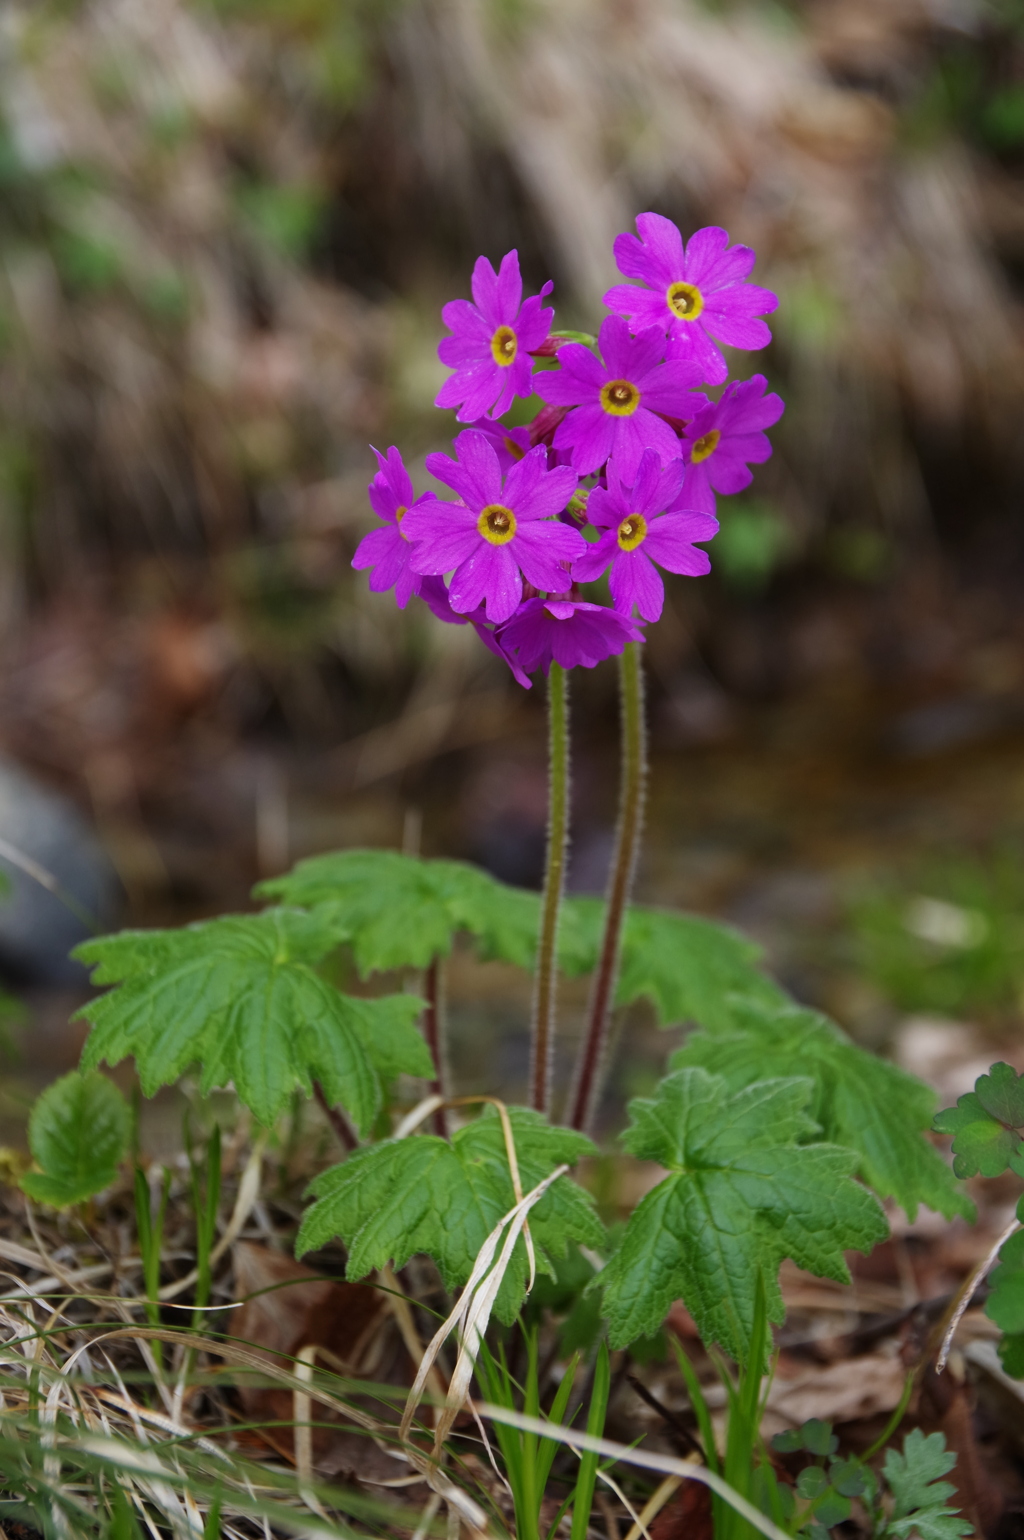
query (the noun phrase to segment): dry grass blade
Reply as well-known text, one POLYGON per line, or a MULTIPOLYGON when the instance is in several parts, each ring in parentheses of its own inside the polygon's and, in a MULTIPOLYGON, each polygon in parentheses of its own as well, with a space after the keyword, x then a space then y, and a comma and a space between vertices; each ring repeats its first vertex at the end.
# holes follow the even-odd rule
POLYGON ((940 1339, 940 1346, 935 1365, 936 1373, 941 1374, 944 1370, 957 1328, 976 1291, 995 1262, 1004 1244, 1022 1225, 1015 1217, 999 1236, 953 1298, 936 1334, 940 1339))

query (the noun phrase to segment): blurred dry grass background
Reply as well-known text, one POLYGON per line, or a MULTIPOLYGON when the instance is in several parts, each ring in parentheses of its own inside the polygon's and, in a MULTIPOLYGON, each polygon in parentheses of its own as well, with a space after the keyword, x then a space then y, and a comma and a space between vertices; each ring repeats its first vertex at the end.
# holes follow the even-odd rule
MULTIPOLYGON (((789 406, 751 495, 727 503, 711 581, 677 581, 650 645, 657 749, 670 758, 735 746, 772 781, 774 727, 750 759, 749 717, 762 703, 808 700, 834 756, 881 734, 912 755, 1016 733, 1024 671, 1021 582, 1024 14, 1017 0, 169 0, 8 0, 0 27, 0 748, 73 792, 97 821, 138 917, 238 902, 252 876, 324 843, 399 839, 403 804, 429 805, 427 845, 488 852, 496 795, 486 763, 468 789, 460 752, 503 739, 514 837, 537 840, 539 770, 524 744, 539 725, 536 710, 464 633, 370 595, 348 559, 367 525, 368 443, 400 442, 414 461, 451 435, 452 419, 433 411, 440 302, 466 289, 472 259, 518 246, 530 283, 553 276, 562 318, 587 324, 613 275, 611 239, 645 207, 692 227, 716 221, 759 250, 758 278, 782 295, 769 351, 732 359, 740 374, 764 369, 789 406)), ((598 764, 614 723, 611 677, 578 684, 598 764)), ((602 782, 591 799, 600 825, 613 793, 602 782)))

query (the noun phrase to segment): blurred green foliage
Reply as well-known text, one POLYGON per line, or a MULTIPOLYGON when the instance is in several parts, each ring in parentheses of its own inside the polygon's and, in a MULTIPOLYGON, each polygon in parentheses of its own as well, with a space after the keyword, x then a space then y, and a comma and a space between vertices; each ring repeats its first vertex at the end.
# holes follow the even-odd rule
POLYGON ((880 885, 854 895, 850 907, 857 958, 867 977, 898 1009, 1001 1021, 1018 1018, 1024 1009, 1024 850, 1016 843, 975 856, 956 854, 935 858, 880 885))
POLYGON ((762 590, 792 551, 795 542, 792 529, 780 511, 767 501, 743 498, 720 503, 720 529, 711 547, 712 563, 730 587, 749 592, 762 590))

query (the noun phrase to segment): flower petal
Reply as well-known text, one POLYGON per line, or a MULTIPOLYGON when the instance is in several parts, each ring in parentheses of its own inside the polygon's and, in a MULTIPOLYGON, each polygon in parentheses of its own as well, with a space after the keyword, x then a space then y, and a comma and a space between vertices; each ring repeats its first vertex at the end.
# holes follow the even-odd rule
POLYGON ((514 614, 522 598, 522 580, 519 568, 508 546, 496 546, 480 539, 475 553, 455 571, 449 590, 450 601, 454 609, 464 613, 472 612, 484 603, 487 620, 499 625, 514 614))
POLYGON ((520 526, 510 548, 528 582, 547 592, 563 592, 569 587, 569 575, 562 562, 572 562, 588 549, 580 532, 557 521, 543 521, 520 526))
POLYGON ((704 383, 715 385, 724 383, 728 376, 728 367, 722 354, 708 336, 700 322, 679 321, 670 336, 666 352, 667 361, 686 362, 697 368, 704 383))
POLYGON ((721 264, 729 242, 728 232, 720 227, 711 226, 695 231, 686 244, 685 267, 683 275, 687 281, 701 288, 702 292, 714 286, 716 270, 721 264))
MULTIPOLYGON (((573 580, 585 583, 597 580, 603 575, 617 550, 617 539, 615 531, 611 529, 601 536, 598 541, 587 545, 585 552, 573 561, 571 575, 573 580)), ((622 520, 616 520, 616 529, 618 524, 622 520)))
POLYGON ((630 616, 635 606, 644 619, 653 622, 660 618, 664 602, 664 583, 651 562, 641 549, 630 552, 620 552, 613 563, 609 581, 610 590, 617 610, 630 616))
POLYGON ((710 570, 711 564, 707 553, 696 548, 694 542, 709 540, 718 532, 718 521, 707 514, 686 512, 677 514, 667 514, 653 521, 644 544, 644 551, 661 566, 671 572, 693 576, 704 575, 710 570))
POLYGON ((482 433, 468 429, 458 435, 454 442, 457 460, 442 454, 431 454, 426 457, 426 467, 436 478, 452 488, 477 512, 486 505, 500 500, 501 486, 501 474, 496 452, 482 433))

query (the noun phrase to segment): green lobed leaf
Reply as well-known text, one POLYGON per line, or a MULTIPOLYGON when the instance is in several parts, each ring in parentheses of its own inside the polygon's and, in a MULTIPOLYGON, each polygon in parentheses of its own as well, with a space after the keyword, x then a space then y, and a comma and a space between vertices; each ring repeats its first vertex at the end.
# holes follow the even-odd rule
POLYGON ((902 1453, 891 1448, 887 1451, 883 1471, 894 1500, 893 1514, 884 1531, 885 1535, 907 1537, 916 1532, 923 1540, 954 1540, 971 1533, 971 1525, 946 1504, 956 1490, 951 1483, 939 1479, 954 1468, 957 1455, 946 1450, 945 1436, 939 1431, 926 1436, 920 1429, 913 1429, 906 1437, 902 1453))
MULTIPOLYGON (((476 867, 457 861, 419 859, 391 850, 353 849, 303 860, 289 875, 262 882, 255 895, 316 912, 337 943, 350 943, 360 975, 402 967, 421 967, 450 952, 454 935, 462 930, 473 936, 480 956, 533 968, 540 914, 538 893, 505 885, 476 867)), ((733 1020, 732 996, 749 996, 780 1004, 786 997, 757 967, 760 949, 726 926, 696 916, 632 905, 625 924, 617 1003, 625 1006, 642 997, 650 999, 662 1026, 689 1020, 723 1031, 733 1020)), ((601 944, 604 904, 599 899, 576 898, 565 901, 560 919, 559 958, 561 969, 572 977, 594 968, 601 944)))
MULTIPOLYGON (((767 1006, 784 1004, 786 996, 757 966, 762 950, 729 927, 700 917, 671 910, 631 905, 625 923, 616 1003, 622 1007, 644 997, 653 1004, 659 1025, 666 1026, 693 1021, 713 1031, 726 1031, 734 1022, 737 996, 762 1000, 767 1006)), ((565 913, 591 940, 592 951, 582 972, 596 964, 604 910, 604 902, 594 899, 570 899, 565 906, 565 913)))
POLYGON ((857 1152, 859 1176, 882 1197, 895 1197, 913 1221, 920 1202, 950 1218, 957 1212, 973 1218, 974 1206, 960 1190, 945 1161, 924 1136, 934 1114, 935 1096, 927 1086, 892 1064, 860 1048, 825 1016, 789 1003, 776 1007, 751 1000, 733 1000, 734 1030, 718 1036, 705 1032, 692 1035, 670 1061, 674 1069, 697 1065, 724 1078, 730 1090, 737 1091, 764 1077, 766 1064, 776 1076, 809 1076, 814 1088, 807 1110, 828 1141, 857 1152))
POLYGON ((669 1167, 669 1175, 644 1198, 627 1223, 622 1243, 602 1274, 613 1345, 624 1344, 659 1327, 674 1300, 682 1297, 706 1343, 718 1342, 740 1363, 748 1353, 759 1280, 763 1282, 770 1320, 780 1322, 784 1315, 777 1270, 785 1256, 818 1275, 848 1282, 845 1249, 867 1250, 889 1232, 876 1199, 850 1176, 857 1163, 855 1154, 827 1143, 800 1144, 816 1131, 805 1110, 815 1088, 807 1078, 764 1080, 732 1094, 725 1079, 688 1066, 662 1081, 655 1099, 631 1102, 632 1124, 622 1140, 633 1155, 669 1167))
POLYGON ((297 1087, 308 1093, 316 1079, 331 1102, 344 1105, 361 1131, 368 1131, 382 1102, 379 1073, 433 1074, 429 1054, 412 1025, 423 1002, 406 994, 371 1000, 346 997, 313 970, 336 943, 333 928, 317 915, 279 908, 260 915, 229 916, 176 930, 127 932, 82 943, 73 955, 94 967, 94 982, 118 986, 82 1007, 79 1014, 93 1025, 81 1059, 86 1068, 134 1054, 145 1095, 174 1080, 192 1063, 200 1063, 202 1093, 232 1082, 240 1098, 264 1124, 271 1124, 297 1087))
POLYGON ((999 1251, 999 1264, 992 1273, 990 1280, 991 1290, 986 1305, 986 1314, 1008 1334, 1024 1334, 1024 1228, 1010 1236, 999 1251))
MULTIPOLYGON (((340 1236, 348 1249, 347 1278, 357 1280, 390 1261, 399 1269, 416 1252, 433 1257, 449 1290, 465 1284, 486 1238, 515 1202, 501 1122, 495 1109, 489 1107, 480 1118, 455 1132, 450 1142, 432 1135, 418 1135, 363 1148, 316 1178, 309 1189, 317 1199, 306 1213, 296 1244, 297 1256, 340 1236)), ((588 1193, 564 1176, 555 1182, 529 1215, 539 1268, 554 1277, 554 1259, 566 1257, 569 1241, 600 1246, 605 1235, 588 1193)), ((513 1106, 509 1111, 523 1191, 528 1192, 561 1163, 572 1164, 595 1149, 586 1136, 551 1125, 535 1111, 513 1106)), ((511 1323, 524 1297, 528 1274, 527 1252, 520 1238, 494 1306, 499 1319, 511 1323)))
POLYGON ((1024 1084, 1008 1064, 998 1063, 990 1067, 989 1073, 978 1078, 974 1090, 959 1097, 956 1106, 939 1112, 935 1117, 933 1127, 939 1132, 953 1135, 954 1171, 961 1178, 975 1176, 996 1177, 1009 1168, 1024 1176, 1024 1156, 1021 1152, 1022 1139, 1016 1128, 1024 1125, 1024 1084))
POLYGON ((539 895, 502 884, 482 870, 462 862, 422 859, 391 850, 354 849, 305 859, 289 874, 260 883, 254 894, 303 908, 315 908, 323 923, 332 927, 335 943, 350 942, 360 975, 403 967, 426 967, 435 956, 449 954, 455 933, 466 930, 476 938, 482 955, 531 967, 539 922, 539 895))
POLYGON ((30 1197, 60 1208, 83 1201, 111 1184, 127 1146, 130 1130, 130 1110, 127 1101, 110 1079, 96 1071, 85 1073, 74 1071, 49 1086, 35 1102, 29 1121, 29 1146, 40 1171, 25 1173, 19 1184, 30 1197))

